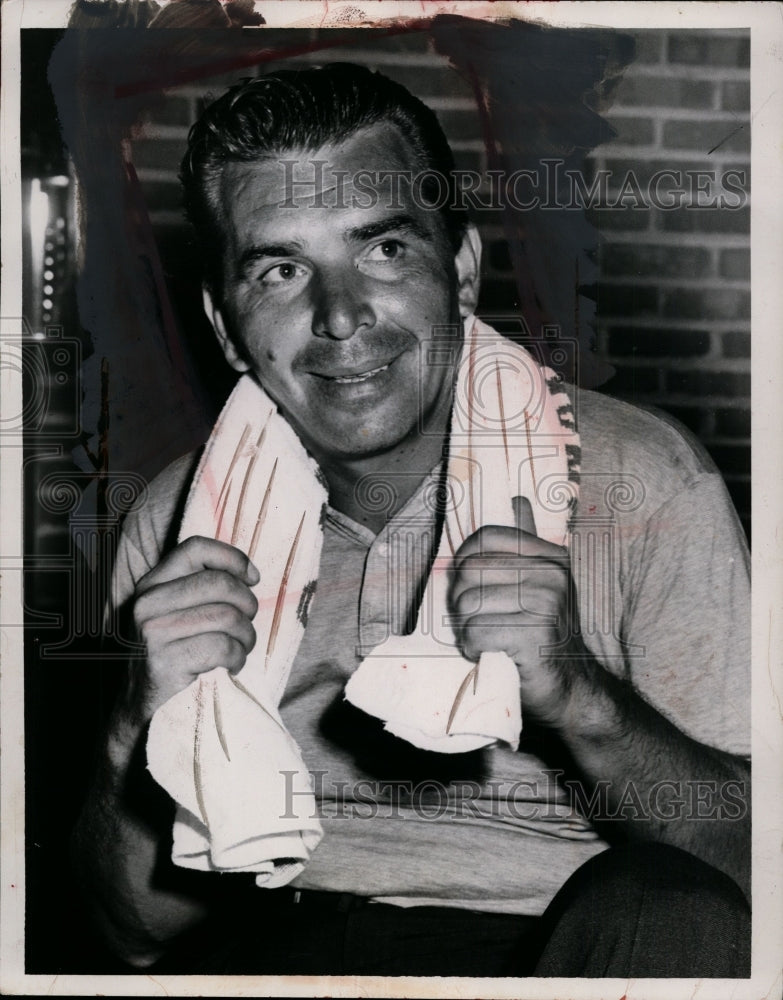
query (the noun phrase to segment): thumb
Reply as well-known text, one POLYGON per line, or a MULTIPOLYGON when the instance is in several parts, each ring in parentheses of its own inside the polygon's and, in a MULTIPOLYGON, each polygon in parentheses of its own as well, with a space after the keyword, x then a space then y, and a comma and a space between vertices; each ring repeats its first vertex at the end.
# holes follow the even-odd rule
POLYGON ((512 499, 516 525, 517 529, 537 537, 535 521, 530 501, 525 497, 521 496, 517 496, 512 499))

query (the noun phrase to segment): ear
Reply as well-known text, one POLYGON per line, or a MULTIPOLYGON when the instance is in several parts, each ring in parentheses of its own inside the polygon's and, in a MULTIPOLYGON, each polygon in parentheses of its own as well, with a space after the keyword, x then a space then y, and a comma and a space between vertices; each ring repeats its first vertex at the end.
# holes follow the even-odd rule
POLYGON ((482 248, 481 239, 474 223, 468 223, 460 248, 455 256, 455 264, 458 286, 458 298, 460 314, 463 319, 474 312, 477 304, 480 284, 480 268, 482 248))
POLYGON ((202 291, 204 310, 212 326, 224 355, 230 366, 239 372, 249 371, 250 366, 240 354, 237 349, 233 340, 228 333, 221 310, 216 306, 211 291, 204 285, 202 291))

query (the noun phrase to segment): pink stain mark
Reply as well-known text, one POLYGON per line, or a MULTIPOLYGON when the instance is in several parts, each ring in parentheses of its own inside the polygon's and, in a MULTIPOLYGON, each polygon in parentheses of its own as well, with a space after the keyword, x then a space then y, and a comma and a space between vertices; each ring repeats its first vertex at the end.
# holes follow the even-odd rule
POLYGON ((221 538, 224 517, 225 515, 227 503, 230 495, 231 484, 233 480, 227 481, 228 487, 223 496, 222 504, 220 509, 217 523, 215 536, 219 541, 221 538))
POLYGON ((223 486, 217 501, 220 503, 224 493, 230 483, 235 466, 244 447, 251 430, 250 425, 246 424, 236 447, 224 479, 223 486))
POLYGON ((278 593, 265 656, 265 670, 269 665, 269 661, 275 646, 279 628, 291 571, 298 546, 306 513, 302 517, 287 560, 278 593))
POLYGON ((449 526, 447 517, 444 521, 445 531, 446 531, 447 541, 453 558, 456 553, 456 550, 449 526))
POLYGON ((496 377, 499 413, 500 423, 502 435, 507 469, 510 469, 510 461, 508 443, 505 422, 504 404, 503 399, 501 379, 501 373, 499 363, 496 358, 496 377))
POLYGON ((266 434, 266 425, 265 425, 256 441, 252 456, 247 466, 240 491, 238 503, 231 535, 231 544, 236 545, 241 523, 242 513, 247 493, 252 477, 254 468, 259 456, 260 449, 266 434))
POLYGON ((476 343, 474 340, 470 348, 468 376, 468 457, 469 461, 468 468, 468 493, 471 533, 476 533, 476 520, 473 491, 474 485, 472 471, 472 434, 474 423, 473 407, 475 387, 475 365, 476 343))
POLYGON ((477 662, 463 680, 455 697, 447 722, 446 729, 446 733, 449 734, 457 713, 457 711, 466 693, 471 680, 473 683, 473 693, 475 696, 478 677, 479 664, 477 662))
POLYGON ((265 522, 268 505, 273 482, 275 478, 278 463, 278 459, 276 458, 273 466, 254 530, 248 554, 251 560, 254 558, 256 549, 262 528, 265 522))
POLYGON ((525 425, 527 444, 527 448, 530 461, 530 467, 533 490, 535 496, 537 493, 537 489, 533 456, 529 417, 526 409, 525 412, 525 425))

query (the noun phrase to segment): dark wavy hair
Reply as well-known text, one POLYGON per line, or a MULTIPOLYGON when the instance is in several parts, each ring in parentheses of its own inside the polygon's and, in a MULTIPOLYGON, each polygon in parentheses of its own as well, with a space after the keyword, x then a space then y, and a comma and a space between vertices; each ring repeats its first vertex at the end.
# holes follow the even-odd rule
POLYGON ((346 140, 359 130, 383 122, 393 123, 411 148, 417 168, 444 179, 449 197, 432 201, 437 204, 449 242, 456 253, 467 225, 467 214, 455 196, 454 160, 450 147, 434 112, 398 83, 363 66, 337 62, 319 68, 279 71, 238 83, 208 107, 191 128, 180 174, 184 190, 186 213, 194 227, 204 255, 205 278, 212 291, 220 295, 220 265, 223 252, 223 232, 218 188, 222 169, 227 162, 254 162, 298 148, 314 152, 327 144, 346 140))

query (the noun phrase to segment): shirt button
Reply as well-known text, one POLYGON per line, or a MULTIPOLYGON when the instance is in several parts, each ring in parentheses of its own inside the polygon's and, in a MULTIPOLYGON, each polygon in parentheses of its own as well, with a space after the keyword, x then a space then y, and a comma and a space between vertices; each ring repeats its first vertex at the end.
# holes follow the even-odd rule
POLYGON ((383 558, 387 558, 389 553, 389 547, 388 543, 383 542, 378 545, 377 550, 378 554, 383 558))

